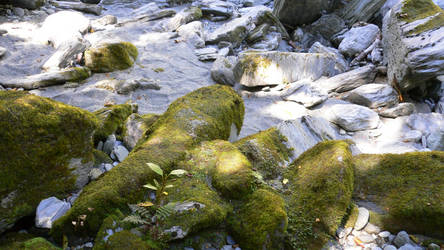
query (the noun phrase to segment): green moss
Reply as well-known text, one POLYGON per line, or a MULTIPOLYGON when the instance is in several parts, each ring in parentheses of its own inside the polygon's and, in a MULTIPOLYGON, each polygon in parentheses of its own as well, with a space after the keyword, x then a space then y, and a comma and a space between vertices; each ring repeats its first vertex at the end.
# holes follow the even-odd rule
POLYGON ((112 164, 113 162, 113 161, 107 154, 102 151, 94 149, 93 151, 94 157, 94 166, 97 166, 101 164, 102 163, 107 163, 112 164))
POLYGON ((40 237, 36 238, 34 238, 24 242, 23 245, 25 250, 57 250, 62 249, 57 247, 56 247, 49 242, 45 239, 40 237))
POLYGON ((287 227, 287 215, 285 209, 285 202, 280 196, 272 191, 265 189, 259 189, 246 198, 246 202, 241 206, 239 210, 234 212, 230 217, 229 224, 235 238, 239 242, 241 249, 282 249, 283 238, 287 227))
POLYGON ((111 229, 112 233, 114 233, 120 230, 123 230, 123 227, 120 222, 125 217, 122 212, 119 211, 121 210, 116 210, 113 214, 109 215, 103 222, 95 238, 94 245, 94 250, 106 249, 105 248, 105 246, 106 242, 110 236, 109 232, 111 229))
POLYGON ((243 70, 246 74, 255 74, 258 69, 261 68, 267 68, 272 65, 272 61, 269 59, 260 55, 260 54, 253 52, 250 51, 243 56, 242 57, 239 62, 239 64, 243 70))
MULTIPOLYGON (((91 151, 93 150, 92 137, 93 132, 97 125, 97 119, 89 112, 54 101, 50 99, 28 94, 24 92, 8 91, 0 91, 0 98, 0 150, 5 153, 0 155, 0 200, 8 197, 10 201, 7 205, 0 207, 0 224, 9 224, 24 216, 31 214, 42 199, 52 196, 64 197, 74 189, 75 178, 68 167, 72 158, 92 159, 91 151)), ((5 228, 0 228, 1 232, 5 228)))
POLYGON ((318 144, 305 152, 292 164, 284 175, 288 180, 286 196, 289 221, 288 229, 289 243, 291 247, 298 248, 307 248, 311 249, 320 248, 328 239, 329 235, 333 236, 341 223, 351 202, 353 187, 353 170, 351 162, 351 154, 348 143, 344 141, 326 141, 318 144))
POLYGON ((284 143, 288 140, 275 128, 271 128, 269 129, 242 139, 234 143, 239 149, 250 161, 255 169, 258 170, 265 179, 274 179, 282 174, 283 168, 293 152, 284 143))
POLYGON ((354 196, 359 199, 368 200, 375 203, 381 207, 387 214, 382 220, 383 228, 394 231, 400 229, 405 230, 411 233, 419 233, 439 237, 444 235, 444 178, 444 152, 415 152, 417 153, 374 155, 360 155, 354 158, 355 176, 355 189, 354 196))
POLYGON ((137 106, 129 104, 122 104, 118 105, 111 105, 113 106, 103 108, 94 112, 94 113, 100 122, 100 126, 96 131, 94 135, 94 141, 96 144, 100 141, 105 141, 109 135, 114 134, 118 136, 122 134, 123 127, 125 121, 132 113, 137 112, 137 106))
POLYGON ((105 249, 111 250, 115 250, 130 249, 139 250, 154 249, 150 244, 139 237, 131 233, 130 231, 124 230, 125 231, 118 232, 109 237, 109 239, 106 244, 105 249))
POLYGON ((84 80, 90 77, 91 75, 91 70, 85 67, 74 67, 73 69, 71 81, 74 82, 79 82, 84 80))
POLYGON ((116 70, 121 70, 126 69, 132 66, 138 55, 138 51, 136 47, 132 44, 128 42, 122 42, 118 43, 106 43, 96 48, 91 48, 85 52, 85 66, 89 68, 94 72, 104 73, 105 72, 110 72, 116 70))
POLYGON ((161 166, 165 171, 169 171, 177 166, 177 163, 185 159, 185 152, 204 140, 225 139, 229 137, 231 124, 236 124, 240 129, 244 110, 242 99, 228 86, 212 85, 195 91, 173 102, 165 113, 150 127, 149 137, 130 153, 125 160, 98 180, 86 186, 74 205, 69 212, 54 223, 51 232, 55 239, 60 240, 63 234, 69 235, 86 235, 95 236, 103 220, 116 209, 125 209, 128 203, 133 203, 143 200, 146 190, 141 187, 153 179, 155 174, 145 164, 151 162, 161 166), (84 227, 75 229, 70 222, 84 214, 88 215, 84 227))
POLYGON ((228 235, 223 229, 207 229, 194 234, 192 234, 183 239, 183 240, 171 242, 168 245, 168 249, 175 250, 182 250, 186 247, 197 249, 210 249, 208 248, 222 249, 225 244, 226 246, 226 239, 228 235))
POLYGON ((154 68, 153 71, 157 73, 159 73, 164 72, 164 68, 154 68))
POLYGON ((346 219, 347 219, 344 226, 346 228, 351 227, 353 228, 357 220, 359 213, 358 207, 354 204, 352 204, 350 208, 350 212, 346 219))
POLYGON ((194 233, 206 228, 216 227, 225 220, 227 215, 231 210, 231 206, 227 203, 223 201, 215 191, 211 190, 205 182, 196 178, 180 178, 173 182, 172 181, 173 188, 169 190, 169 194, 167 197, 167 202, 176 202, 176 207, 187 202, 196 202, 200 204, 182 212, 177 212, 163 220, 160 221, 161 227, 165 230, 172 228, 174 226, 179 226, 182 230, 188 234, 194 233))
POLYGON ((248 160, 234 145, 229 142, 220 140, 208 142, 202 143, 200 147, 198 147, 191 151, 187 159, 182 167, 199 176, 204 176, 203 179, 213 186, 226 197, 233 198, 241 198, 245 195, 251 193, 255 185, 255 179, 251 164, 248 160))
POLYGON ((417 26, 414 30, 410 31, 410 34, 419 34, 423 32, 444 26, 444 11, 437 5, 431 0, 404 0, 400 16, 400 19, 409 23, 426 18, 434 16, 434 17, 422 24, 417 26))

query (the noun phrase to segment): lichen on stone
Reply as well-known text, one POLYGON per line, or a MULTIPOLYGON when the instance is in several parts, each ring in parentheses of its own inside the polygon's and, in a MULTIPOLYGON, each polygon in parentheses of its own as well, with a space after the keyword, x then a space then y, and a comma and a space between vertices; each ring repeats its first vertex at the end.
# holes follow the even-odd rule
POLYGON ((404 21, 409 23, 426 18, 430 18, 430 19, 416 27, 409 34, 419 34, 425 31, 431 30, 437 28, 444 27, 444 11, 437 5, 431 0, 403 0, 401 12, 399 18, 404 21))

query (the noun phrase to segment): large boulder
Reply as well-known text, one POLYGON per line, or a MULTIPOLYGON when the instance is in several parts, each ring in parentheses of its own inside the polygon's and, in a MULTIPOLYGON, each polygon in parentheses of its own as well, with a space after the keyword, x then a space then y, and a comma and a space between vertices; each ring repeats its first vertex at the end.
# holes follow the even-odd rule
POLYGON ((132 44, 128 42, 119 42, 117 43, 106 43, 97 45, 89 49, 84 53, 85 61, 85 66, 91 69, 91 71, 100 73, 109 72, 117 70, 122 70, 132 67, 138 55, 138 51, 136 47, 132 44))
POLYGON ((297 53, 272 51, 268 52, 248 51, 240 54, 238 62, 234 69, 235 79, 241 84, 248 87, 273 85, 286 84, 303 79, 317 80, 323 76, 330 77, 336 75, 336 62, 334 57, 328 54, 306 53, 297 53))
POLYGON ((340 14, 349 24, 353 24, 360 21, 363 22, 367 22, 371 21, 376 18, 379 14, 381 8, 387 0, 352 0, 345 6, 341 9, 340 14))
POLYGON ((347 32, 343 35, 344 37, 338 48, 341 53, 348 57, 354 57, 358 54, 362 52, 366 49, 375 41, 378 36, 380 32, 379 27, 373 24, 369 24, 367 25, 358 27, 354 27, 347 32))
POLYGON ((376 108, 386 106, 392 106, 398 103, 398 97, 396 92, 390 85, 386 84, 366 84, 355 89, 346 94, 343 99, 353 103, 369 107, 370 108, 376 108))
POLYGON ((353 159, 355 171, 355 185, 354 196, 358 199, 370 204, 373 211, 370 216, 372 222, 372 216, 379 222, 379 226, 387 230, 397 232, 401 230, 406 230, 410 233, 424 234, 429 236, 440 237, 444 234, 444 186, 444 163, 444 152, 413 152, 415 153, 374 155, 359 155, 353 159))
POLYGON ((420 97, 429 94, 427 89, 437 84, 434 80, 437 76, 444 74, 444 11, 431 0, 422 0, 414 1, 402 0, 392 8, 385 17, 383 23, 383 38, 384 54, 385 58, 388 63, 388 74, 389 82, 401 91, 405 93, 409 92, 414 89, 419 91, 413 92, 420 97))
POLYGON ((370 83, 374 81, 376 76, 376 71, 375 66, 370 64, 366 66, 357 68, 353 70, 343 73, 327 79, 322 79, 322 78, 315 82, 319 87, 329 92, 337 92, 339 93, 347 91, 352 90, 360 86, 370 83))
POLYGON ((326 141, 318 144, 305 152, 295 161, 290 165, 284 177, 288 182, 284 188, 287 202, 288 226, 287 233, 291 247, 290 249, 321 249, 322 245, 326 243, 330 236, 335 234, 351 203, 353 188, 353 178, 352 155, 347 142, 343 141, 326 141))
POLYGON ((28 94, 24 92, 8 91, 0 91, 0 98, 0 147, 0 198, 1 202, 0 211, 0 233, 13 225, 18 219, 32 214, 41 200, 51 196, 63 197, 77 188, 75 184, 85 184, 84 178, 79 176, 76 183, 76 175, 88 170, 82 169, 92 167, 93 151, 92 135, 98 123, 96 118, 89 112, 48 99, 28 94), (72 163, 80 162, 72 169, 72 163))
POLYGON ((335 104, 322 111, 325 118, 331 122, 336 124, 347 131, 359 131, 363 130, 374 129, 378 127, 380 123, 380 120, 378 114, 369 108, 354 104, 335 104))
POLYGON ((167 110, 151 127, 146 133, 148 138, 144 141, 121 163, 96 181, 85 187, 69 212, 54 223, 51 231, 56 240, 62 241, 64 233, 69 238, 75 235, 87 235, 94 237, 101 225, 103 220, 116 209, 127 210, 127 204, 142 200, 145 194, 142 186, 155 177, 155 173, 145 165, 150 162, 155 163, 167 172, 177 167, 178 163, 185 159, 186 151, 193 148, 201 142, 217 139, 227 140, 234 129, 239 132, 243 121, 244 107, 241 97, 229 87, 220 85, 214 85, 209 87, 202 88, 188 94, 172 103, 167 110), (83 226, 77 227, 73 226, 72 221, 77 219, 81 215, 88 215, 83 226))
POLYGON ((324 11, 330 11, 334 6, 337 1, 333 0, 301 0, 297 1, 291 0, 276 0, 274 3, 274 8, 273 12, 279 19, 284 24, 290 27, 295 27, 299 25, 312 23, 314 21, 319 18, 324 11))

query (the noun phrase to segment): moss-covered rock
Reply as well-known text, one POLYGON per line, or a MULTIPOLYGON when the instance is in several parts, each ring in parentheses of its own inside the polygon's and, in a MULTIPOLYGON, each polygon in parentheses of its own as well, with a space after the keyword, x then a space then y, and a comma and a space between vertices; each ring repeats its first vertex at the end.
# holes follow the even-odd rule
POLYGON ((127 230, 122 230, 124 231, 118 232, 109 237, 108 241, 106 242, 105 247, 104 249, 113 250, 132 249, 137 250, 156 249, 148 242, 143 240, 143 239, 127 230))
POLYGON ((125 145, 130 150, 136 146, 138 141, 144 137, 145 133, 154 123, 160 116, 155 114, 148 114, 142 115, 136 114, 132 114, 125 121, 122 134, 125 145))
POLYGON ((296 160, 292 163, 284 177, 288 180, 286 196, 288 218, 288 244, 293 248, 305 248, 312 249, 321 248, 323 244, 327 241, 329 237, 334 235, 350 205, 353 191, 353 171, 351 159, 351 155, 348 142, 344 141, 326 141, 318 144, 304 153, 296 160))
POLYGON ((283 249, 283 244, 284 232, 286 231, 287 225, 287 214, 285 208, 285 202, 280 196, 272 191, 265 189, 259 189, 245 199, 246 201, 239 209, 232 214, 229 220, 230 228, 236 240, 240 245, 242 249, 283 249))
MULTIPOLYGON (((379 225, 385 229, 392 231, 405 230, 411 233, 418 233, 441 238, 444 234, 444 152, 414 152, 416 153, 375 155, 361 155, 354 157, 355 177, 355 187, 354 196, 358 199, 366 200, 377 204, 386 213, 378 215, 379 225)), ((377 218, 377 213, 375 216, 370 216, 377 218)))
POLYGON ((186 151, 192 148, 202 141, 218 139, 228 139, 232 124, 236 125, 239 131, 242 124, 244 109, 242 98, 228 86, 214 85, 199 89, 173 102, 168 109, 153 125, 148 132, 148 139, 135 148, 125 160, 98 180, 85 187, 79 198, 69 212, 54 223, 51 232, 55 239, 60 240, 63 234, 70 235, 74 234, 94 236, 105 218, 117 208, 125 209, 128 203, 133 203, 143 200, 146 192, 142 187, 146 182, 151 182, 155 175, 145 164, 149 162, 155 163, 167 172, 176 167, 178 162, 184 160, 186 151), (75 230, 71 222, 84 213, 87 217, 84 226, 75 230))
POLYGON ((0 147, 0 199, 1 203, 0 210, 0 232, 5 230, 21 217, 32 214, 41 200, 51 196, 63 197, 75 189, 76 177, 73 173, 77 169, 70 169, 70 164, 73 159, 82 163, 93 162, 92 152, 93 148, 92 137, 93 132, 97 125, 97 119, 89 112, 50 99, 28 94, 24 92, 8 91, 0 91, 0 147))
POLYGON ((94 112, 100 123, 99 126, 94 135, 94 139, 95 143, 106 140, 107 137, 112 134, 117 134, 118 136, 122 134, 122 132, 125 120, 133 113, 137 113, 137 105, 133 104, 120 104, 118 105, 114 105, 100 109, 94 112))
POLYGON ((30 234, 24 233, 10 233, 1 237, 0 241, 0 249, 5 250, 15 250, 19 249, 28 250, 57 250, 62 249, 55 246, 49 242, 45 239, 40 237, 36 237, 30 234))
POLYGON ((85 57, 85 66, 89 68, 94 72, 104 73, 105 72, 109 72, 117 70, 122 70, 132 67, 138 55, 138 51, 136 47, 132 44, 128 42, 120 42, 118 43, 105 43, 87 50, 84 55, 85 57))
POLYGON ((182 240, 169 243, 168 248, 172 250, 182 250, 187 247, 197 249, 210 249, 208 248, 222 249, 226 245, 226 241, 228 234, 222 229, 207 229, 195 234, 193 234, 188 236, 182 240))
POLYGON ((249 160, 253 165, 254 168, 266 179, 273 179, 282 174, 283 168, 289 160, 292 153, 291 149, 284 144, 288 140, 275 128, 271 128, 269 129, 244 138, 234 143, 234 144, 249 160))
POLYGON ((180 178, 173 182, 172 181, 173 188, 169 190, 169 194, 167 197, 167 202, 175 204, 173 213, 165 219, 160 219, 159 223, 164 232, 167 232, 169 239, 181 239, 190 234, 198 232, 202 229, 216 227, 226 219, 227 215, 231 210, 231 206, 220 197, 216 192, 209 188, 205 181, 203 181, 198 178, 193 177, 191 178, 180 178))
POLYGON ((248 160, 234 145, 227 141, 217 140, 209 142, 205 142, 190 152, 187 159, 183 164, 182 168, 186 169, 199 176, 204 176, 204 179, 226 197, 233 198, 240 198, 252 192, 255 184, 255 178, 251 164, 248 160))
POLYGON ((121 220, 125 218, 124 214, 119 210, 116 210, 116 211, 108 216, 103 222, 95 238, 94 245, 94 250, 100 250, 105 249, 106 243, 110 237, 112 235, 117 232, 124 230, 121 220))

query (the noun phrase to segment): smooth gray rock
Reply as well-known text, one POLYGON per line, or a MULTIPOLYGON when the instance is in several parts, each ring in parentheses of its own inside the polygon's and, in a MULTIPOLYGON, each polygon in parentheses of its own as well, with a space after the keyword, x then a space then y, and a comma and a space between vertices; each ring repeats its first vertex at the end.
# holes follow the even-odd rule
POLYGON ((228 1, 212 0, 203 0, 201 1, 197 1, 193 2, 193 6, 195 6, 199 7, 204 15, 208 15, 221 16, 229 18, 232 16, 236 8, 234 4, 228 1))
POLYGON ((125 146, 130 150, 131 150, 135 147, 137 143, 143 136, 146 131, 146 130, 143 129, 144 123, 144 121, 141 116, 135 113, 134 113, 129 116, 125 122, 124 129, 125 132, 123 136, 123 141, 125 146))
POLYGON ((55 197, 51 197, 41 201, 37 208, 36 213, 35 223, 36 227, 41 228, 52 228, 52 223, 65 214, 71 207, 70 203, 60 200, 55 197))
POLYGON ((273 51, 267 52, 248 51, 240 54, 239 59, 234 71, 235 79, 241 84, 248 87, 274 85, 294 82, 303 79, 316 80, 323 76, 331 76, 335 75, 335 60, 331 55, 325 54, 299 53, 273 51))
POLYGON ((110 15, 106 15, 98 19, 91 21, 91 25, 93 29, 97 30, 102 29, 106 26, 109 25, 117 24, 118 20, 116 16, 110 15))
POLYGON ((336 49, 331 47, 327 47, 318 42, 315 42, 311 47, 308 52, 311 53, 319 53, 328 54, 334 57, 335 59, 335 67, 337 74, 340 74, 345 72, 349 70, 349 67, 348 63, 342 54, 336 49))
POLYGON ((207 48, 197 49, 195 51, 196 56, 197 56, 200 61, 214 61, 217 59, 218 55, 218 51, 216 48, 208 47, 207 48))
POLYGON ((348 57, 354 57, 358 54, 362 52, 366 49, 375 41, 377 37, 380 32, 378 26, 371 24, 366 25, 358 27, 354 27, 344 34, 344 37, 338 48, 340 52, 348 57))
POLYGON ((91 75, 91 71, 88 69, 83 67, 81 68, 69 68, 64 70, 48 72, 24 77, 20 78, 14 78, 10 79, 6 78, 0 78, 0 85, 11 88, 22 88, 26 90, 30 90, 55 85, 63 84, 67 82, 77 82, 85 79, 91 75))
POLYGON ((362 207, 359 207, 358 210, 358 216, 354 226, 355 231, 356 230, 362 230, 367 224, 369 220, 370 213, 369 212, 366 208, 362 207))
POLYGON ((363 85, 370 83, 375 79, 376 73, 375 66, 370 64, 366 66, 358 68, 357 69, 340 74, 327 79, 320 79, 314 83, 318 85, 323 89, 327 90, 329 92, 337 92, 339 93, 351 90, 363 85))
POLYGON ((205 47, 204 32, 204 28, 202 22, 198 21, 194 21, 187 24, 180 26, 177 30, 178 33, 181 38, 184 39, 191 44, 196 48, 201 48, 205 47))
POLYGON ((416 130, 412 130, 408 132, 403 136, 403 141, 410 142, 420 142, 422 138, 422 134, 421 131, 416 130))
POLYGON ((97 180, 104 172, 104 171, 98 168, 94 168, 90 171, 89 176, 89 180, 92 181, 97 180))
POLYGON ((398 249, 394 246, 392 245, 388 245, 384 247, 383 250, 396 250, 398 249))
POLYGON ((327 14, 325 15, 324 15, 309 26, 309 30, 312 32, 317 32, 328 40, 329 40, 336 34, 347 28, 346 24, 342 18, 335 14, 327 14))
POLYGON ((121 162, 128 156, 129 152, 123 145, 119 145, 114 147, 113 152, 117 159, 121 162))
POLYGON ((321 103, 328 98, 328 93, 324 90, 321 89, 315 85, 310 81, 302 80, 295 83, 300 86, 294 87, 297 89, 292 93, 283 97, 284 100, 290 101, 294 101, 302 104, 304 107, 309 108, 321 103))
POLYGON ((172 17, 172 18, 164 20, 158 23, 155 30, 158 31, 168 32, 172 31, 176 31, 179 27, 183 25, 199 19, 202 17, 202 13, 200 9, 196 7, 189 7, 182 10, 172 17))
POLYGON ((396 236, 393 241, 394 245, 398 247, 398 248, 401 247, 410 242, 409 235, 404 231, 400 231, 396 236))
POLYGON ((211 76, 213 80, 217 83, 232 86, 234 86, 236 82, 233 71, 235 66, 237 62, 237 57, 233 56, 229 56, 227 57, 218 57, 214 63, 211 69, 211 76))
POLYGON ((412 129, 421 131, 423 135, 426 139, 426 144, 429 149, 434 150, 444 150, 444 114, 434 113, 419 113, 417 114, 413 114, 408 117, 407 121, 407 125, 412 129))
POLYGON ((396 92, 390 85, 386 84, 367 84, 359 87, 353 90, 346 94, 343 98, 344 99, 352 103, 353 103, 369 107, 370 108, 375 108, 387 106, 389 107, 395 105, 398 101, 398 97, 396 92))
POLYGON ((274 8, 273 12, 279 19, 283 23, 290 27, 295 27, 304 24, 312 23, 314 21, 319 18, 324 11, 330 11, 334 6, 337 1, 325 0, 297 0, 299 1, 291 0, 274 0, 274 8))
POLYGON ((76 40, 70 40, 63 43, 59 46, 57 50, 45 63, 41 68, 47 71, 54 70, 59 70, 66 67, 70 65, 74 65, 77 59, 77 55, 84 52, 90 45, 87 41, 83 40, 79 40, 75 39, 76 40))
POLYGON ((364 22, 368 22, 375 18, 378 15, 381 8, 387 0, 351 0, 345 7, 341 9, 340 14, 344 19, 348 21, 349 24, 353 24, 360 21, 364 22))
POLYGON ((411 244, 408 243, 408 244, 403 245, 402 247, 398 248, 398 250, 423 250, 423 248, 422 247, 411 244))
POLYGON ((238 47, 243 40, 247 37, 249 33, 255 29, 258 26, 264 23, 268 23, 277 27, 280 33, 281 32, 283 37, 289 37, 289 36, 285 29, 276 17, 272 14, 271 9, 264 6, 257 6, 249 8, 247 7, 248 11, 240 17, 232 20, 224 24, 209 34, 208 34, 206 38, 206 42, 210 44, 216 44, 222 41, 226 41, 232 43, 234 47, 238 47))
POLYGON ((15 15, 19 17, 23 17, 25 14, 25 10, 21 8, 17 7, 15 8, 13 8, 13 12, 15 15))
POLYGON ((109 155, 113 150, 113 148, 116 142, 116 138, 114 134, 110 135, 109 135, 105 143, 104 142, 103 151, 104 152, 109 155))
POLYGON ((432 150, 435 150, 444 151, 444 127, 440 127, 442 128, 439 130, 432 131, 427 137, 427 147, 432 150))
POLYGON ((413 89, 419 89, 425 96, 428 88, 432 83, 427 82, 440 75, 444 75, 444 27, 432 27, 431 29, 422 31, 417 34, 415 29, 427 22, 435 22, 429 19, 434 17, 429 17, 409 23, 406 22, 400 17, 405 15, 402 10, 405 0, 402 0, 392 8, 392 9, 385 17, 383 23, 383 39, 384 55, 385 59, 388 63, 388 74, 389 83, 398 85, 401 91, 406 92, 413 89))
POLYGON ((290 149, 291 147, 293 154, 292 156, 292 160, 295 159, 304 152, 312 147, 318 143, 325 140, 335 140, 341 138, 332 125, 326 120, 320 117, 312 116, 308 115, 302 117, 295 120, 291 120, 285 121, 279 124, 277 128, 281 133, 283 135, 288 139, 287 143, 290 149))
POLYGON ((352 132, 377 128, 380 122, 378 114, 370 109, 369 108, 354 104, 334 104, 322 112, 324 112, 323 116, 331 122, 334 123, 347 131, 351 131, 352 132))
POLYGON ((411 115, 414 111, 415 113, 415 105, 412 103, 400 103, 396 105, 397 106, 387 108, 380 110, 378 110, 379 115, 384 116, 382 117, 395 118, 401 116, 406 116, 411 115))

